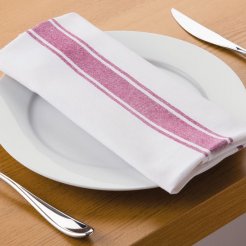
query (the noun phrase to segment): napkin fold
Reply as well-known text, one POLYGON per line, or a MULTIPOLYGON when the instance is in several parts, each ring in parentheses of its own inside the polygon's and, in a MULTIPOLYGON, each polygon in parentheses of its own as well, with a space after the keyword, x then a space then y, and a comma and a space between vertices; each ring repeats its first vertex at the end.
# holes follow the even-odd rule
POLYGON ((178 193, 190 179, 200 173, 212 167, 226 157, 233 154, 246 145, 246 123, 238 122, 222 109, 202 96, 190 86, 168 81, 168 77, 162 71, 145 60, 75 13, 70 13, 63 16, 46 21, 20 35, 0 51, 0 69, 5 73, 45 99, 74 122, 144 175, 170 193, 178 193))

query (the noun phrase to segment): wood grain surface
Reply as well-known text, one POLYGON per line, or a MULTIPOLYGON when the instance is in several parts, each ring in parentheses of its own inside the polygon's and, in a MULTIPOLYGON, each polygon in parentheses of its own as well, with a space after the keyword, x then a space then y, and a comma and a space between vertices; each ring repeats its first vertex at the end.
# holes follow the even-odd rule
MULTIPOLYGON (((154 189, 142 191, 120 192, 108 192, 91 190, 73 187, 50 180, 32 172, 21 165, 0 147, 0 170, 46 201, 78 219, 86 222, 95 227, 96 231, 90 238, 80 240, 70 238, 56 231, 15 192, 4 183, 0 181, 0 245, 136 245, 190 245, 240 215, 246 211, 246 151, 244 150, 226 159, 214 168, 192 180, 179 195, 170 195, 160 189, 154 189)), ((73 11, 80 14, 103 30, 134 30, 157 33, 171 36, 191 42, 208 50, 226 62, 238 75, 246 86, 246 60, 238 55, 217 47, 202 42, 190 36, 179 27, 171 16, 170 12, 171 6, 176 8, 242 46, 246 47, 246 1, 242 0, 124 0, 115 1, 111 0, 44 0, 40 1, 28 0, 0 0, 0 47, 4 46, 21 32, 46 19, 73 11)))

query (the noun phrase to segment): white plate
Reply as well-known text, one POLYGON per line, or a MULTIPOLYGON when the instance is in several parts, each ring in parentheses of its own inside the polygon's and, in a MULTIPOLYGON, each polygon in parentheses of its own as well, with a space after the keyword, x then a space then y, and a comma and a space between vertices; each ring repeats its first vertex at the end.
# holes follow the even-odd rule
MULTIPOLYGON (((78 127, 41 98, 10 78, 6 76, 1 79, 0 86, 0 140, 3 147, 17 160, 28 168, 44 176, 64 183, 87 188, 106 190, 134 190, 151 188, 157 186, 147 179, 78 127)), ((109 32, 109 34, 120 41, 143 57, 162 69, 169 74, 170 82, 177 80, 181 83, 192 83, 197 89, 198 93, 202 93, 207 98, 217 103, 240 119, 246 120, 246 111, 242 105, 246 105, 246 98, 243 84, 237 76, 225 63, 206 51, 191 44, 170 37, 146 33, 122 31, 109 32)))

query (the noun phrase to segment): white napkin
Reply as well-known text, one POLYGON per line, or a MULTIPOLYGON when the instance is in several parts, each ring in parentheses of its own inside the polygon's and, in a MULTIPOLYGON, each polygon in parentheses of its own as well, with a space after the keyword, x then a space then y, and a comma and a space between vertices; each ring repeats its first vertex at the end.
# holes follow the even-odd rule
POLYGON ((229 115, 214 104, 204 98, 189 86, 171 83, 163 72, 97 28, 75 13, 71 13, 60 17, 47 21, 20 35, 0 51, 0 69, 8 75, 38 94, 62 112, 70 119, 151 180, 170 193, 177 193, 194 176, 212 167, 226 157, 246 146, 246 125, 233 120, 229 115))

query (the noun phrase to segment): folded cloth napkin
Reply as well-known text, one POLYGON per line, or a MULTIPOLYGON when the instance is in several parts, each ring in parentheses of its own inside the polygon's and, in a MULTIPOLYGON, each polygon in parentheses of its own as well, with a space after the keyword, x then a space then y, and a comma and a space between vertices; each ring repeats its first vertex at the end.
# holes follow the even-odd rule
POLYGON ((238 122, 212 102, 208 101, 188 85, 182 85, 169 82, 165 73, 140 57, 117 41, 112 38, 75 13, 72 13, 44 22, 20 35, 0 51, 0 69, 8 75, 42 97, 63 113, 74 122, 144 175, 170 193, 178 193, 192 177, 212 167, 226 157, 246 146, 246 124, 238 122))

